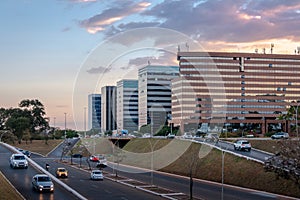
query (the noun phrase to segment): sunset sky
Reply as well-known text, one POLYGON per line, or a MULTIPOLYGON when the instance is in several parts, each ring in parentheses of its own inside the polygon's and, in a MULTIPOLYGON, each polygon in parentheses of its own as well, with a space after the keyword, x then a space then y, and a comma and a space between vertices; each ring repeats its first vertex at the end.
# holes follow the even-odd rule
POLYGON ((137 78, 136 73, 137 69, 148 62, 160 64, 176 64, 176 52, 179 46, 182 51, 187 50, 246 52, 254 52, 256 48, 260 54, 265 47, 266 53, 270 53, 270 44, 274 44, 273 53, 286 54, 295 54, 295 50, 300 46, 300 2, 295 0, 178 0, 174 1, 168 0, 135 1, 131 0, 2 0, 0 10, 1 35, 0 40, 1 60, 0 77, 0 107, 16 107, 22 99, 40 99, 45 106, 47 114, 50 119, 50 125, 54 126, 54 116, 56 125, 64 129, 64 113, 67 113, 67 127, 76 129, 83 130, 84 109, 87 105, 87 94, 100 91, 101 86, 110 85, 123 78, 137 78))

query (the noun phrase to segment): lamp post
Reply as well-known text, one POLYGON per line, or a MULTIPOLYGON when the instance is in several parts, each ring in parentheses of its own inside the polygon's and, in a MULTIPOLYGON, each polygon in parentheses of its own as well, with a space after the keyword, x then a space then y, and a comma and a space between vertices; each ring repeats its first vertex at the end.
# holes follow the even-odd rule
POLYGON ((68 113, 64 113, 65 117, 65 129, 64 136, 66 140, 66 114, 68 113))
POLYGON ((84 138, 86 138, 86 107, 84 107, 84 138))

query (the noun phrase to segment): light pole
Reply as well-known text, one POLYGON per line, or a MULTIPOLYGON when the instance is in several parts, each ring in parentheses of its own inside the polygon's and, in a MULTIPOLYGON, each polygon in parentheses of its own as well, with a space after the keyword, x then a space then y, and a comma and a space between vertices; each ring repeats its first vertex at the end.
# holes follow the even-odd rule
POLYGON ((151 138, 147 141, 149 141, 151 148, 151 185, 153 185, 153 175, 154 163, 153 165, 154 159, 154 150, 156 145, 159 140, 156 140, 153 146, 151 141, 154 139, 151 138))
POLYGON ((86 138, 86 107, 84 107, 84 138, 86 138))
POLYGON ((64 113, 65 117, 65 129, 64 136, 66 140, 66 114, 68 113, 64 113))
POLYGON ((296 114, 296 131, 297 141, 299 139, 298 134, 298 107, 299 105, 297 100, 296 114))
POLYGON ((224 186, 224 163, 225 151, 222 150, 222 187, 221 200, 223 200, 224 186))

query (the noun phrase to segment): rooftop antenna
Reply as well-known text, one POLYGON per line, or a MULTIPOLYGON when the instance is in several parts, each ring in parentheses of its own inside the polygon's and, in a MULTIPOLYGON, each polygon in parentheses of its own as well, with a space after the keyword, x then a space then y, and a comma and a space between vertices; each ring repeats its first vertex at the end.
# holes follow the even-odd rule
POLYGON ((265 50, 267 49, 263 48, 262 51, 263 49, 263 54, 265 54, 265 50))
POLYGON ((256 55, 258 53, 258 49, 256 47, 255 51, 256 55))
POLYGON ((300 52, 300 46, 298 46, 297 49, 297 54, 299 54, 300 52))
POLYGON ((271 51, 270 49, 272 55, 273 52, 274 44, 272 42, 271 44, 271 51))
POLYGON ((178 52, 180 52, 180 46, 179 44, 177 48, 178 52))
POLYGON ((189 51, 189 47, 188 43, 186 43, 187 53, 189 51))
POLYGON ((147 61, 148 63, 149 66, 151 64, 149 60, 147 61))

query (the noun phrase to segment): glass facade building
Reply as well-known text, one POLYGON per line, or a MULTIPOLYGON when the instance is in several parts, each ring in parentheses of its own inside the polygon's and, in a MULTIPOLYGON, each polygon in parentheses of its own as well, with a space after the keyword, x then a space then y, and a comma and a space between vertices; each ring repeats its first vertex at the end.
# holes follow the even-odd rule
POLYGON ((280 115, 285 114, 290 106, 298 102, 300 98, 300 55, 294 55, 269 54, 249 53, 206 52, 178 52, 180 77, 172 81, 172 122, 180 126, 183 131, 186 124, 197 124, 196 128, 199 128, 199 124, 206 123, 222 127, 227 124, 258 124, 261 129, 261 134, 267 132, 269 124, 282 123, 285 130, 289 127, 284 120, 279 120, 280 115))
POLYGON ((112 131, 117 129, 116 123, 117 119, 116 112, 116 86, 106 86, 101 88, 102 101, 101 106, 101 122, 102 128, 104 132, 108 131, 112 131))
POLYGON ((101 129, 101 94, 91 94, 89 95, 88 96, 88 128, 89 130, 94 129, 101 129))
POLYGON ((124 130, 128 130, 128 132, 138 131, 138 80, 121 80, 117 82, 117 127, 118 131, 124 130))
POLYGON ((179 76, 179 66, 166 66, 152 65, 148 65, 143 67, 138 70, 138 87, 139 95, 138 99, 139 104, 138 108, 139 112, 139 127, 144 125, 151 124, 152 133, 154 133, 165 123, 166 119, 166 115, 171 112, 171 80, 179 76))

